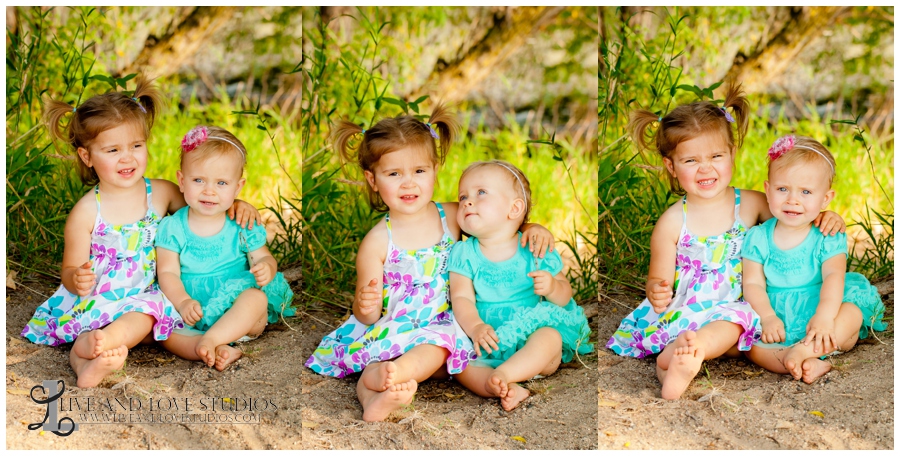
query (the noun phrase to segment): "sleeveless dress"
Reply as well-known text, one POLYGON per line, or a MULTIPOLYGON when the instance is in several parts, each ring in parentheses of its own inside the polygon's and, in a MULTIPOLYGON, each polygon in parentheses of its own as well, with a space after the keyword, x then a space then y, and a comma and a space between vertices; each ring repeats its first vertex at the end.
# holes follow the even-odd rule
POLYGON ((113 225, 103 220, 100 209, 101 199, 98 185, 94 188, 97 204, 97 214, 91 236, 90 261, 98 282, 88 295, 83 297, 70 293, 63 285, 45 302, 38 307, 34 315, 20 334, 31 342, 55 346, 74 341, 79 334, 104 327, 127 312, 138 312, 153 316, 156 320, 151 331, 155 340, 166 340, 174 328, 184 327, 181 316, 159 289, 156 279, 156 256, 154 241, 160 217, 153 209, 150 180, 145 178, 147 212, 138 222, 125 225, 113 225))
MULTIPOLYGON (((249 270, 248 253, 266 246, 266 232, 264 228, 246 229, 227 217, 221 231, 215 235, 204 237, 194 234, 188 226, 189 207, 186 206, 161 222, 156 240, 156 246, 179 254, 181 266, 181 279, 187 293, 191 298, 200 302, 203 310, 203 317, 191 327, 176 332, 186 335, 200 334, 206 331, 233 306, 234 301, 241 293, 250 288, 258 288, 255 277, 249 270)), ((293 297, 293 293, 281 272, 276 272, 272 280, 260 289, 267 295, 267 323, 275 323, 284 316, 294 316, 294 309, 290 307, 293 297)), ((246 336, 241 341, 252 340, 246 336)))
POLYGON ((448 299, 449 284, 447 266, 450 250, 455 242, 447 226, 443 209, 439 203, 435 203, 440 215, 444 235, 437 245, 417 250, 402 250, 393 244, 389 214, 385 218, 388 236, 387 254, 383 276, 383 306, 381 318, 372 325, 364 325, 351 315, 347 321, 334 331, 326 336, 305 364, 316 373, 339 378, 362 371, 369 363, 392 360, 418 345, 430 344, 445 348, 451 353, 445 363, 448 373, 457 374, 463 371, 474 355, 472 343, 454 318, 448 299))
POLYGON ((688 330, 696 331, 712 321, 729 321, 742 327, 743 331, 738 340, 739 350, 746 351, 761 337, 761 327, 758 316, 747 302, 742 300, 742 265, 741 248, 747 229, 740 217, 740 190, 735 188, 734 224, 724 233, 716 236, 700 237, 690 232, 687 226, 688 207, 686 197, 682 200, 683 222, 676 249, 676 269, 673 299, 663 314, 657 314, 647 298, 633 312, 623 319, 618 329, 608 341, 607 347, 619 355, 641 358, 660 352, 682 332, 688 330))
POLYGON ((534 280, 526 274, 536 270, 544 270, 554 276, 562 271, 563 263, 557 251, 550 252, 542 259, 533 256, 529 249, 520 245, 512 257, 504 261, 494 262, 485 257, 481 251, 477 237, 469 237, 466 241, 456 244, 450 256, 449 271, 471 279, 475 293, 475 304, 480 318, 494 328, 499 340, 497 344, 499 349, 489 353, 482 349, 482 356, 472 361, 471 365, 496 368, 522 348, 533 333, 543 327, 551 327, 558 331, 562 339, 562 362, 570 362, 576 353, 586 354, 593 352, 593 345, 590 341, 590 328, 582 308, 572 299, 564 306, 559 306, 534 293, 534 280))
MULTIPOLYGON (((778 317, 784 323, 786 335, 785 342, 777 344, 756 344, 763 346, 790 346, 806 337, 806 326, 817 310, 822 284, 822 264, 831 257, 847 253, 846 234, 840 233, 833 236, 825 236, 817 229, 811 229, 805 240, 797 246, 785 251, 776 246, 773 237, 777 219, 772 218, 761 225, 750 229, 742 250, 744 258, 763 265, 766 281, 766 290, 773 309, 778 317)), ((876 288, 861 274, 849 272, 845 275, 843 301, 855 304, 863 313, 863 321, 859 331, 859 339, 867 338, 869 329, 884 331, 887 326, 882 320, 885 312, 885 307, 876 288)))

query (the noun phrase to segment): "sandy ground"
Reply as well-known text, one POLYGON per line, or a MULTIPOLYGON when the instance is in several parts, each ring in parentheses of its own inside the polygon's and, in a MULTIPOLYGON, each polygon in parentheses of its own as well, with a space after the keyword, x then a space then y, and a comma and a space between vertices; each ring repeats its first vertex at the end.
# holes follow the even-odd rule
MULTIPOLYGON (((597 355, 593 354, 581 358, 588 368, 576 362, 564 365, 552 376, 523 384, 533 395, 512 412, 504 412, 497 399, 485 399, 471 393, 453 380, 430 380, 420 385, 411 407, 395 413, 384 422, 368 424, 362 420, 362 409, 357 400, 355 388, 359 375, 338 379, 320 376, 304 367, 301 373, 303 412, 302 449, 567 449, 596 449, 597 406, 597 355)), ((339 325, 340 317, 321 309, 305 314, 301 324, 300 351, 306 358, 313 352, 322 337, 339 325)), ((596 314, 596 303, 586 304, 586 311, 592 306, 596 314)), ((593 328, 596 321, 590 320, 593 328)))
MULTIPOLYGON (((679 401, 664 401, 659 396, 660 387, 655 374, 655 358, 635 359, 620 357, 603 347, 599 354, 600 381, 599 386, 598 436, 600 449, 894 449, 894 359, 893 282, 877 284, 887 307, 889 330, 863 341, 849 352, 832 358, 835 368, 811 386, 787 376, 770 373, 742 358, 709 361, 679 401)), ((608 336, 614 332, 620 320, 641 302, 633 297, 611 293, 600 301, 599 334, 608 336)))
MULTIPOLYGON (((270 325, 261 338, 241 346, 246 354, 223 373, 197 362, 186 361, 169 353, 157 345, 138 346, 131 351, 124 369, 108 377, 96 388, 77 388, 68 360, 70 345, 55 348, 32 344, 18 335, 36 308, 56 289, 26 282, 31 291, 20 286, 16 291, 7 290, 6 319, 6 440, 8 449, 297 449, 301 447, 301 404, 299 374, 302 363, 296 347, 300 336, 298 318, 290 318, 284 323, 270 325), (172 398, 182 401, 189 398, 196 414, 203 398, 251 398, 259 405, 261 398, 277 407, 260 413, 258 422, 247 424, 175 424, 154 422, 102 424, 81 422, 79 430, 66 437, 60 437, 49 432, 29 431, 28 423, 40 422, 47 407, 33 402, 30 396, 31 388, 46 379, 62 379, 67 387, 62 399, 86 396, 123 400, 139 399, 145 413, 151 399, 172 398)), ((59 417, 75 417, 74 413, 60 412, 59 417)))

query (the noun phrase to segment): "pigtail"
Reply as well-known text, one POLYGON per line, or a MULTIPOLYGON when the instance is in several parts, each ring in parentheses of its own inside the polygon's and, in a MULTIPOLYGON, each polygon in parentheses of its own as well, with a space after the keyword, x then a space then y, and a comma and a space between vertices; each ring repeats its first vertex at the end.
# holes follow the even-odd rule
POLYGON ((748 130, 750 110, 750 104, 740 82, 736 84, 732 81, 728 87, 723 104, 723 109, 727 111, 730 107, 735 122, 736 132, 735 144, 737 149, 741 148, 743 140, 748 130))
POLYGON ((154 79, 146 79, 142 77, 137 80, 135 89, 132 96, 132 100, 136 102, 144 115, 148 133, 151 131, 156 118, 165 105, 165 100, 162 94, 156 86, 152 83, 154 79))
POLYGON ((631 112, 627 126, 628 133, 636 145, 640 153, 657 145, 655 139, 650 139, 652 135, 648 130, 650 126, 653 122, 659 122, 659 118, 656 114, 644 109, 640 109, 631 112))
MULTIPOLYGON (((351 153, 349 144, 352 138, 363 133, 362 127, 346 120, 342 120, 338 122, 337 126, 333 128, 331 133, 333 148, 337 153, 343 163, 356 162, 360 162, 360 157, 358 153, 355 158, 351 153)), ((362 163, 359 164, 362 168, 362 163)))
POLYGON ((67 103, 51 99, 47 99, 45 103, 44 121, 53 140, 57 141, 61 140, 76 147, 73 143, 68 125, 65 129, 61 129, 61 123, 63 118, 70 113, 73 115, 69 122, 75 122, 76 113, 75 108, 67 103))
POLYGON ((433 110, 428 122, 438 135, 440 146, 437 152, 438 163, 443 165, 452 143, 456 140, 459 134, 461 126, 457 117, 453 114, 440 102, 433 110))

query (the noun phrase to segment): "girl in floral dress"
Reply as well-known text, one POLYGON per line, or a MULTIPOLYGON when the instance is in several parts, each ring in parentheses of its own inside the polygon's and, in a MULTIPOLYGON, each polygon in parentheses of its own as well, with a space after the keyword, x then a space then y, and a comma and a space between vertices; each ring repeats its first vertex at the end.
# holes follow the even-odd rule
MULTIPOLYGON (((730 85, 722 107, 706 101, 679 106, 663 117, 644 110, 634 112, 628 127, 639 149, 646 149, 646 129, 656 122, 659 126, 655 136, 655 147, 664 162, 672 191, 685 196, 661 215, 652 233, 650 268, 646 286, 647 298, 625 318, 606 346, 620 355, 640 358, 657 353, 657 375, 662 385, 661 396, 666 399, 678 399, 699 371, 703 360, 746 352, 760 337, 759 317, 742 298, 741 275, 741 245, 748 228, 772 217, 763 193, 730 187, 736 153, 747 130, 749 105, 739 86, 730 85)), ((818 225, 823 232, 835 232, 844 229, 843 222, 835 213, 818 225)))
MULTIPOLYGON (((183 326, 181 317, 159 289, 156 280, 156 256, 153 243, 159 219, 185 205, 182 195, 171 181, 144 178, 148 158, 147 143, 154 120, 162 104, 161 93, 147 81, 140 80, 132 96, 116 91, 93 97, 77 107, 49 99, 46 110, 46 119, 52 137, 70 144, 78 156, 75 162, 83 183, 96 186, 77 202, 67 218, 62 269, 62 286, 45 302, 41 304, 20 335, 32 342, 54 346, 74 342, 70 354, 70 363, 77 376, 77 387, 92 387, 98 385, 106 375, 123 366, 129 349, 143 340, 165 340, 174 329, 183 326), (60 122, 68 114, 72 115, 63 133, 60 129, 60 122)), ((243 211, 238 218, 250 218, 243 211)))
MULTIPOLYGON (((442 163, 459 128, 458 120, 439 105, 426 123, 410 115, 383 119, 367 130, 344 120, 333 131, 334 147, 346 161, 351 157, 348 144, 354 136, 362 135, 355 157, 366 178, 369 203, 374 209, 389 212, 363 239, 357 255, 357 283, 351 318, 325 337, 305 365, 317 373, 340 378, 362 371, 357 386, 358 397, 363 409, 363 420, 382 421, 393 411, 411 402, 418 384, 444 368, 449 375, 462 372, 474 355, 472 344, 455 319, 448 301, 448 278, 447 265, 450 249, 461 235, 456 219, 457 203, 437 203, 432 201, 438 166, 442 163)), ((530 228, 532 246, 549 245, 552 240, 548 231, 536 225, 530 228)))

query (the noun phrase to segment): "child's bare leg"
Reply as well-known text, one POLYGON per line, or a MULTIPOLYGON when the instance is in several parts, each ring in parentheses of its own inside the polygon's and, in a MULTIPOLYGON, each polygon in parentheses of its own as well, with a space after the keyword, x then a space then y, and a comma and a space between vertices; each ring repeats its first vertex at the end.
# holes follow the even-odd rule
POLYGON ((413 378, 405 382, 393 384, 385 391, 378 392, 369 389, 363 384, 362 377, 357 384, 357 391, 359 400, 363 408, 363 419, 368 422, 381 421, 388 417, 391 413, 405 405, 409 405, 412 401, 417 388, 418 383, 413 378))
POLYGON ((160 342, 163 347, 168 351, 184 359, 190 360, 192 361, 201 360, 200 356, 196 353, 198 343, 201 337, 200 335, 190 336, 179 334, 174 332, 170 334, 169 338, 160 342))
POLYGON ((261 318, 265 318, 267 314, 267 298, 264 292, 258 289, 252 288, 244 291, 238 296, 230 309, 222 315, 219 319, 200 339, 197 344, 196 351, 201 360, 212 368, 216 360, 216 350, 219 346, 230 343, 252 332, 258 325, 261 318))
POLYGON ((530 335, 525 345, 518 351, 493 371, 485 385, 485 389, 492 392, 501 399, 501 406, 506 410, 511 410, 528 397, 529 391, 513 382, 529 380, 537 374, 549 375, 556 371, 561 361, 562 341, 558 331, 550 327, 542 327, 530 335))
POLYGON ((367 389, 377 392, 387 391, 392 385, 413 379, 419 382, 426 380, 436 372, 446 361, 449 354, 448 350, 438 346, 429 344, 422 344, 414 347, 399 357, 389 361, 368 364, 362 374, 360 380, 367 389))
POLYGON ((696 333, 692 331, 686 331, 679 335, 674 343, 674 347, 668 369, 664 369, 658 365, 657 373, 662 385, 661 396, 665 399, 673 400, 679 398, 699 371, 703 360, 716 358, 724 354, 733 347, 743 330, 740 325, 725 321, 714 321, 699 329, 696 333))
POLYGON ((70 352, 70 364, 77 376, 77 380, 76 385, 81 388, 95 387, 109 374, 114 371, 122 368, 128 353, 128 349, 124 344, 119 347, 101 352, 101 354, 93 359, 82 358, 75 352, 74 347, 70 352))
MULTIPOLYGON (((827 353, 815 352, 815 345, 813 341, 805 345, 801 343, 792 346, 784 356, 784 368, 797 380, 802 380, 807 383, 811 383, 826 373, 830 370, 830 363, 817 359, 827 353), (803 365, 809 359, 805 370, 803 365)), ((858 340, 858 333, 862 323, 862 314, 858 307, 851 303, 843 303, 834 321, 834 332, 838 345, 835 349, 845 351, 853 348, 858 340)))
POLYGON ((76 339, 72 349, 78 357, 86 359, 93 359, 97 357, 103 352, 112 348, 116 348, 123 344, 130 348, 136 345, 150 333, 156 320, 153 316, 137 312, 128 312, 103 328, 80 334, 76 339))

